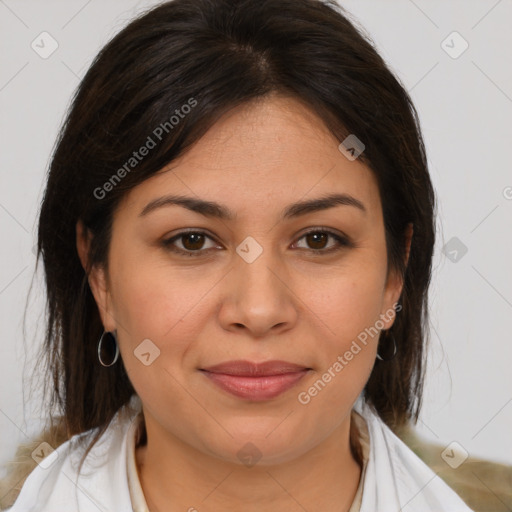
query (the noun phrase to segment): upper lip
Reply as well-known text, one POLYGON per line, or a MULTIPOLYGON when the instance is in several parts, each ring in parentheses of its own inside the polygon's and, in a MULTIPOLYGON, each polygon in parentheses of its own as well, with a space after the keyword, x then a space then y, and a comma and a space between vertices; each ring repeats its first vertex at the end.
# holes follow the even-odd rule
POLYGON ((214 373, 218 373, 237 376, 260 376, 279 375, 289 373, 293 373, 310 369, 304 366, 285 361, 275 360, 258 363, 245 360, 234 360, 221 363, 210 367, 204 368, 202 370, 214 373))

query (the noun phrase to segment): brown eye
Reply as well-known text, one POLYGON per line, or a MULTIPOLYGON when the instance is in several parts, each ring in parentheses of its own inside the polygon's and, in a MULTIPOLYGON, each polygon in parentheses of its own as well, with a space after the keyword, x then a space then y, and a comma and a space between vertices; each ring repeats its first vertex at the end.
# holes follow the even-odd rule
POLYGON ((215 244, 211 243, 210 247, 205 247, 205 243, 209 240, 213 242, 213 239, 205 233, 198 231, 190 231, 186 232, 183 232, 176 235, 169 239, 162 241, 162 245, 166 248, 175 252, 189 256, 200 256, 210 251, 208 249, 215 247, 215 244))
POLYGON ((320 232, 315 232, 306 235, 305 237, 310 248, 317 250, 318 249, 324 249, 328 241, 330 235, 320 232))
MULTIPOLYGON (((165 248, 174 252, 188 256, 200 256, 209 253, 209 249, 215 249, 214 240, 207 233, 199 231, 190 231, 180 233, 167 240, 162 241, 162 244, 165 248), (212 245, 204 247, 209 239, 212 245)), ((298 247, 319 255, 327 254, 353 245, 348 238, 325 229, 318 229, 307 232, 298 239, 306 241, 306 247, 298 247), (334 242, 329 244, 329 239, 334 242)))
POLYGON ((340 249, 344 247, 351 247, 352 245, 348 238, 325 229, 316 229, 306 233, 298 240, 305 240, 307 246, 298 248, 309 250, 316 254, 326 254, 340 249), (335 242, 328 245, 329 239, 335 242))
POLYGON ((204 234, 198 233, 189 233, 181 235, 182 243, 185 249, 190 250, 197 250, 201 249, 204 244, 205 238, 204 234))

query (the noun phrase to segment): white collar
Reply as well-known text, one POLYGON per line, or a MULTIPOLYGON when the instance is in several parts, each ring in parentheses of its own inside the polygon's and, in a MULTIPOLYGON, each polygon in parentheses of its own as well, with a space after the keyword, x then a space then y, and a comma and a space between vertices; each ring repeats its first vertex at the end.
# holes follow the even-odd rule
MULTIPOLYGON (((78 463, 83 453, 80 441, 89 441, 94 430, 75 436, 56 449, 57 458, 47 469, 41 464, 34 469, 25 482, 17 500, 9 512, 54 512, 60 510, 71 512, 107 512, 137 510, 132 508, 127 472, 128 454, 134 457, 133 441, 138 415, 141 410, 140 398, 134 394, 128 405, 119 410, 106 431, 87 456, 77 482, 78 463)), ((366 420, 370 441, 370 452, 364 476, 361 512, 472 512, 456 493, 404 444, 368 405, 359 400, 353 408, 366 420)))

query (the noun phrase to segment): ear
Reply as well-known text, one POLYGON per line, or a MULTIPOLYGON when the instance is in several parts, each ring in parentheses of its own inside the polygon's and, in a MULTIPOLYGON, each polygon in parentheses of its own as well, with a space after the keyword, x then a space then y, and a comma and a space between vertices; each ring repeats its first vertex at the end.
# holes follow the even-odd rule
MULTIPOLYGON (((396 314, 394 305, 398 302, 403 288, 403 279, 395 269, 390 269, 384 292, 383 309, 381 312, 381 317, 385 325, 383 330, 387 330, 393 325, 396 314)), ((413 233, 413 223, 408 223, 405 230, 405 246, 404 251, 405 255, 404 259, 405 267, 408 264, 413 233)))
POLYGON ((105 270, 102 266, 95 265, 89 268, 89 253, 92 236, 90 232, 84 225, 80 218, 76 225, 76 242, 77 250, 82 266, 88 277, 88 281, 99 311, 103 325, 106 331, 112 331, 116 329, 116 324, 113 315, 112 304, 108 281, 105 270))

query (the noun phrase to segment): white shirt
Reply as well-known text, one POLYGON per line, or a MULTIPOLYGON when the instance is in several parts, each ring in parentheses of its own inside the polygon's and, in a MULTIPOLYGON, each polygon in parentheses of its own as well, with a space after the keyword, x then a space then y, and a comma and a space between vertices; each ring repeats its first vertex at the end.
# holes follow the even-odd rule
MULTIPOLYGON (((78 480, 77 469, 84 448, 78 444, 79 439, 87 440, 93 431, 86 432, 75 436, 61 445, 37 466, 27 478, 15 503, 5 512, 145 512, 149 512, 139 480, 135 460, 135 448, 138 437, 141 418, 141 403, 138 395, 133 395, 129 403, 118 412, 105 432, 86 457, 78 480)), ((359 400, 354 408, 364 419, 367 427, 365 435, 368 443, 363 443, 364 465, 359 486, 350 512, 473 512, 457 494, 400 440, 368 405, 359 400)))

